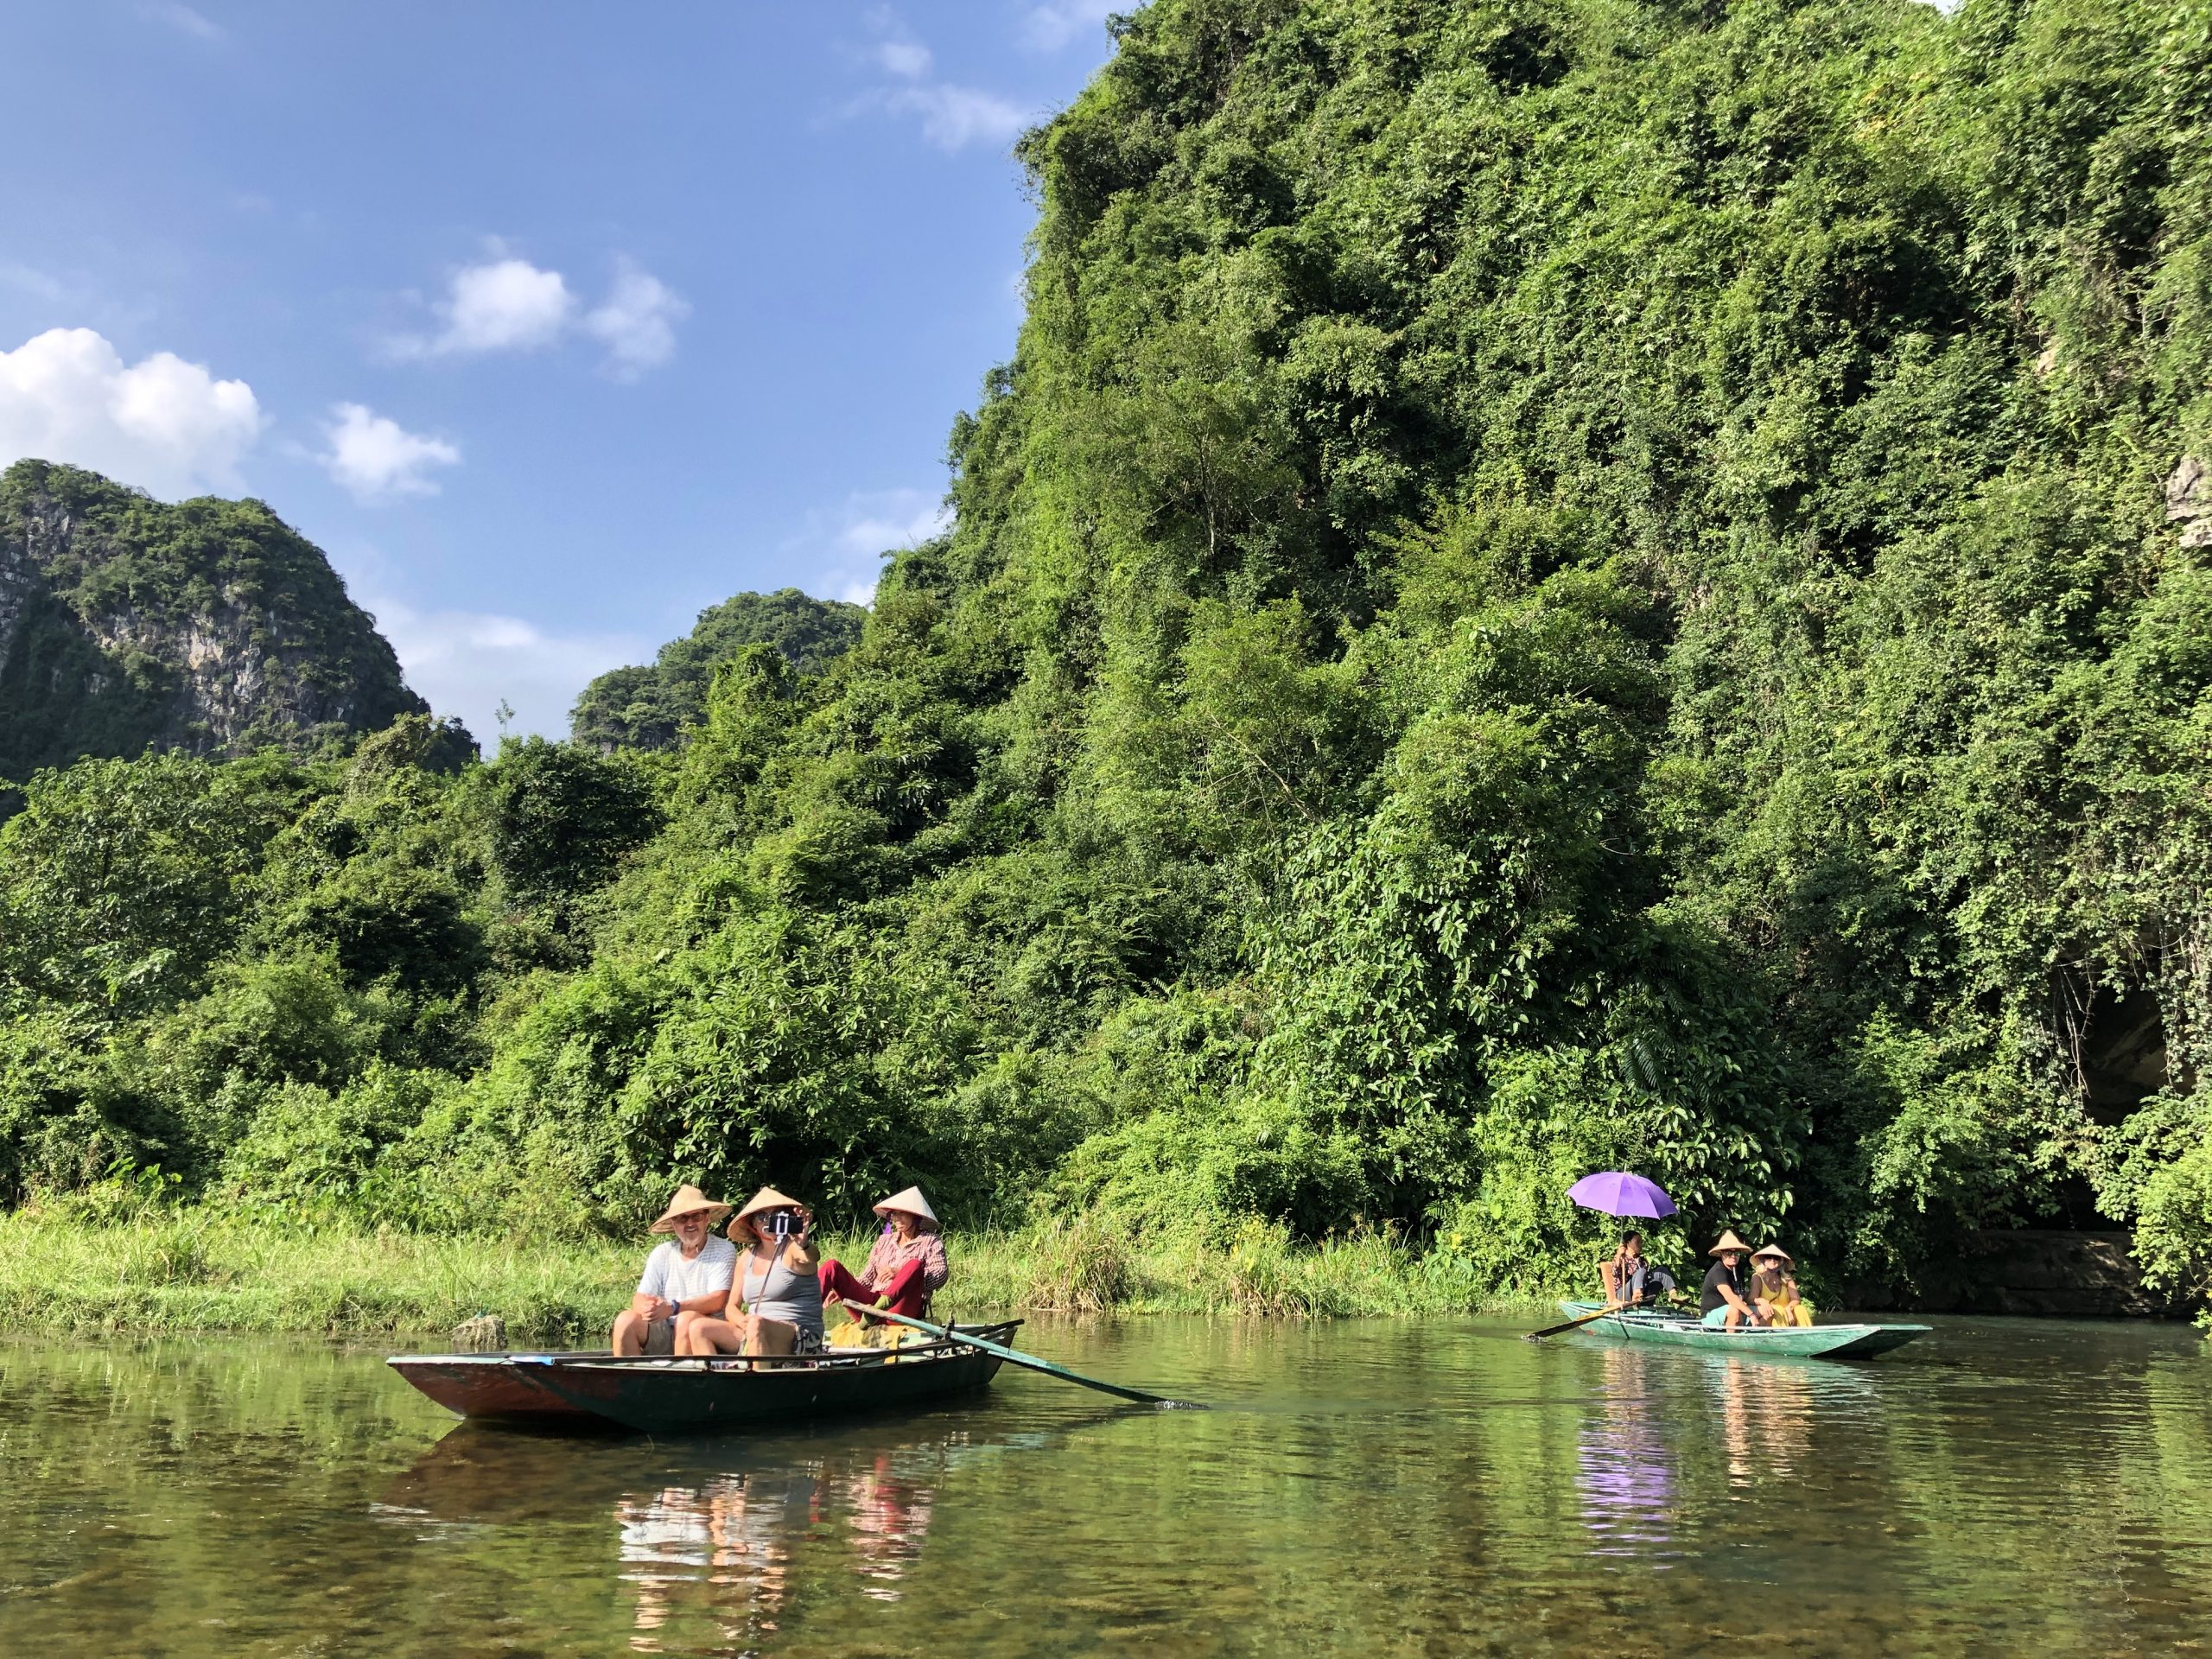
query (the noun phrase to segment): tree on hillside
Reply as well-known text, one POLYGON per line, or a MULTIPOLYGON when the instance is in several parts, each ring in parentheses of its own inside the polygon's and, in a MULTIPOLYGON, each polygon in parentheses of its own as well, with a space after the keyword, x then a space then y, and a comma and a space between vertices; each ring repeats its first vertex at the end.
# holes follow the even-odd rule
POLYGON ((703 716, 715 671, 751 645, 772 645, 801 674, 819 673, 857 642, 867 612, 859 605, 816 599, 794 588, 767 594, 743 592, 702 613, 692 633, 664 645, 654 664, 616 669, 597 677, 584 690, 572 711, 572 741, 600 749, 673 747, 703 716))

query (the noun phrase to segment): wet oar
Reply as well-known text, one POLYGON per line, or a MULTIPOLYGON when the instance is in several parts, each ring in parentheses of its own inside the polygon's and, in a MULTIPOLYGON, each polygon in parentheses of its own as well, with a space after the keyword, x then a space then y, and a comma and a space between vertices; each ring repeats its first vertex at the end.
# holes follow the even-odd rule
POLYGON ((1565 1332, 1620 1312, 1624 1308, 1638 1306, 1644 1299, 1639 1298, 1627 1303, 1602 1307, 1595 1312, 1546 1329, 1525 1334, 1524 1340, 1535 1341, 1565 1332))
POLYGON ((1193 1402, 1180 1401, 1089 1377, 1057 1364, 985 1339, 912 1317, 878 1308, 847 1303, 848 1313, 859 1316, 890 1321, 997 1356, 1004 1361, 1130 1401, 1177 1408, 1203 1408, 1193 1402))

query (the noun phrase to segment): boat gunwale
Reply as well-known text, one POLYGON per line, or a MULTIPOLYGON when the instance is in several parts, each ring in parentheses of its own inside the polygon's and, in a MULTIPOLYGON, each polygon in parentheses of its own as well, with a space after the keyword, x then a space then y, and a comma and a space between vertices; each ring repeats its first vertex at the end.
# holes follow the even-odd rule
MULTIPOLYGON (((1935 1328, 1925 1324, 1904 1322, 1894 1323, 1853 1321, 1822 1324, 1808 1326, 1794 1325, 1738 1327, 1734 1330, 1707 1325, 1697 1316, 1624 1308, 1606 1313, 1609 1321, 1681 1331, 1701 1331, 1725 1337, 1755 1339, 1783 1337, 1808 1331, 1827 1332, 1859 1332, 1909 1331, 1922 1334, 1935 1328)), ((1598 1313, 1606 1307, 1601 1301, 1562 1299, 1558 1304, 1563 1313, 1577 1317, 1598 1313)))
POLYGON ((1849 1322, 1806 1326, 1756 1326, 1732 1330, 1705 1325, 1701 1318, 1632 1309, 1606 1310, 1604 1302, 1562 1299, 1558 1306, 1575 1318, 1602 1313, 1604 1318, 1586 1319, 1581 1329, 1620 1342, 1685 1348, 1708 1352, 1794 1359, 1836 1359, 1871 1358, 1896 1350, 1933 1331, 1926 1324, 1849 1322))
MULTIPOLYGON (((681 1369, 584 1364, 522 1367, 525 1374, 584 1414, 644 1434, 747 1430, 763 1423, 778 1423, 821 1415, 896 1408, 987 1386, 1003 1364, 1000 1354, 969 1344, 942 1341, 922 1347, 880 1351, 879 1363, 746 1370, 744 1357, 727 1356, 723 1363, 681 1369)), ((977 1337, 996 1327, 969 1327, 977 1337)))
POLYGON ((950 1351, 980 1351, 958 1338, 962 1333, 1002 1344, 1027 1321, 1020 1317, 1004 1320, 948 1327, 954 1336, 893 1349, 830 1347, 814 1353, 760 1356, 615 1355, 603 1350, 512 1350, 386 1356, 386 1364, 398 1370, 414 1365, 465 1365, 494 1367, 621 1369, 671 1372, 845 1369, 884 1363, 894 1356, 903 1360, 938 1357, 950 1351))

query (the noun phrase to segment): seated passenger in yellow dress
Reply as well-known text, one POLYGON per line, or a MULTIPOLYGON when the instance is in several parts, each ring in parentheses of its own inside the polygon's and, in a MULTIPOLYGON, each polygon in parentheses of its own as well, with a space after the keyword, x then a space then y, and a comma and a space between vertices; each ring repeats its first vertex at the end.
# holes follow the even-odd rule
POLYGON ((1776 1243, 1770 1243, 1752 1255, 1754 1272, 1750 1288, 1751 1300, 1767 1324, 1776 1326, 1810 1326, 1814 1324, 1813 1310, 1802 1300, 1792 1270, 1792 1259, 1776 1243))

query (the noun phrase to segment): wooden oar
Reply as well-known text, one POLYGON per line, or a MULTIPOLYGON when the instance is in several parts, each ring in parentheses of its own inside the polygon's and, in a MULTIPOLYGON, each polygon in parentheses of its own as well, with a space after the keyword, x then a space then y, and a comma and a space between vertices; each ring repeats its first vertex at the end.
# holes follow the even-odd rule
POLYGON ((846 1303, 847 1312, 858 1316, 890 1321, 987 1352, 1010 1363, 1127 1400, 1172 1408, 1203 1409, 1198 1403, 1177 1400, 1089 1377, 1057 1364, 985 1339, 912 1317, 878 1308, 846 1303))
POLYGON ((1637 1306, 1644 1299, 1639 1298, 1626 1303, 1605 1306, 1592 1313, 1554 1326, 1524 1335, 1524 1340, 1535 1341, 1561 1333, 1617 1313, 1625 1308, 1637 1306))

